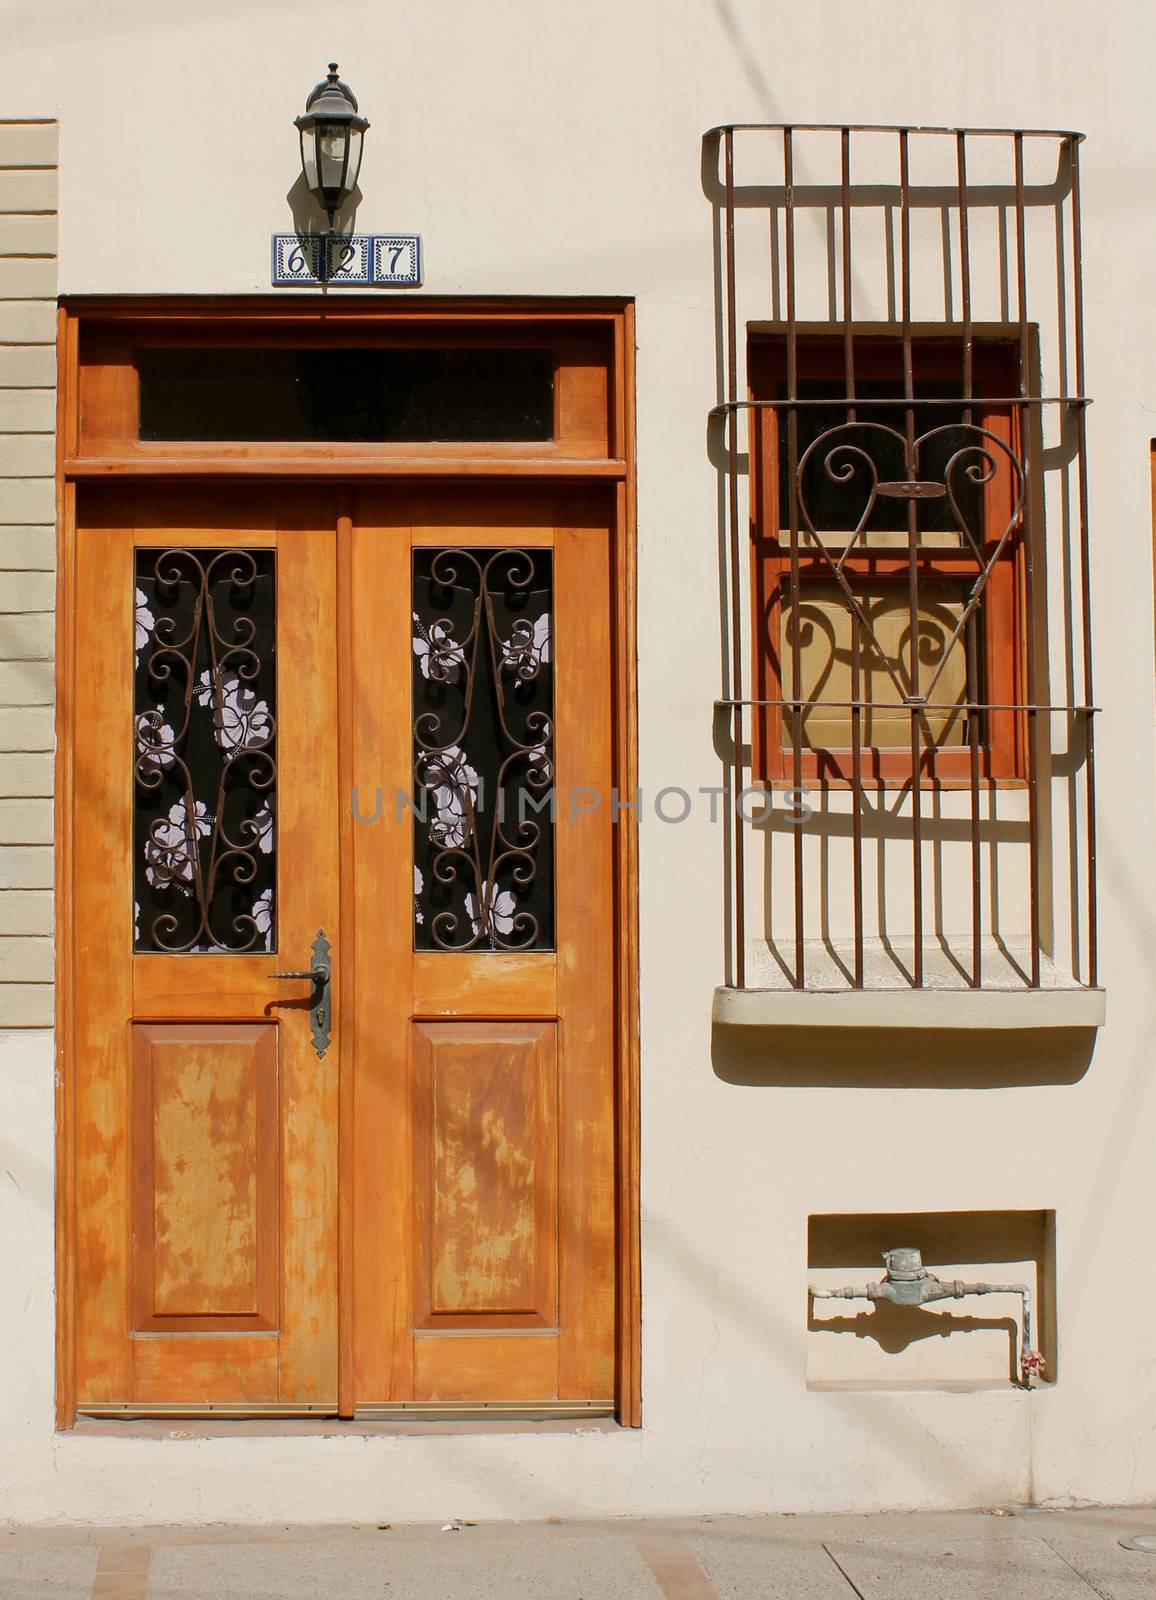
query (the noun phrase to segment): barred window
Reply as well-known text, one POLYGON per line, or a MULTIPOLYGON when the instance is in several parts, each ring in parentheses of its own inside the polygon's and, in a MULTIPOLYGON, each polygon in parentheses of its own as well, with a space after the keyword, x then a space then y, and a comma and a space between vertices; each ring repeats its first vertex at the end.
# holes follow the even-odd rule
POLYGON ((796 1021, 803 1014, 773 997, 807 989, 1080 989, 1097 985, 1093 686, 1089 620, 1093 545, 1088 512, 1080 239, 1079 134, 1064 131, 731 124, 708 133, 707 192, 716 210, 719 364, 710 449, 719 474, 725 669, 716 734, 729 790, 726 979, 716 1019, 796 1021), (733 990, 772 997, 744 1007, 733 990))

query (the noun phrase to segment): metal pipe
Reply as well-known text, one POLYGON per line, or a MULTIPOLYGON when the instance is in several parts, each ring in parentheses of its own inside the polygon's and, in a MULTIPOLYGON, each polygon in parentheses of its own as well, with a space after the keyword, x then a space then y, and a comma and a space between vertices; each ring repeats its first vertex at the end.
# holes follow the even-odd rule
POLYGON ((1021 1321, 1017 1357, 1020 1386, 1027 1388, 1044 1372, 1045 1364, 1042 1355, 1032 1346, 1032 1290, 1023 1283, 1006 1284, 940 1279, 923 1266, 920 1250, 910 1247, 900 1247, 883 1252, 887 1268, 881 1280, 868 1282, 865 1286, 851 1286, 833 1289, 809 1288, 811 1300, 830 1299, 884 1301, 900 1306, 917 1308, 943 1299, 1004 1294, 1018 1295, 1022 1302, 1021 1321))

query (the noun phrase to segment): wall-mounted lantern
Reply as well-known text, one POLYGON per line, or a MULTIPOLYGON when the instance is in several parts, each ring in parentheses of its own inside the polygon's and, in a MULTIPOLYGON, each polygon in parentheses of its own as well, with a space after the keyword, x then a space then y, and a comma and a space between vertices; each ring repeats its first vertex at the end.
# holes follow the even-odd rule
POLYGON ((305 112, 294 120, 299 131, 302 167, 307 187, 327 213, 330 235, 334 234, 334 214, 356 188, 362 153, 363 136, 370 123, 358 114, 358 103, 348 85, 338 79, 337 63, 330 63, 327 78, 316 86, 308 96, 305 112))

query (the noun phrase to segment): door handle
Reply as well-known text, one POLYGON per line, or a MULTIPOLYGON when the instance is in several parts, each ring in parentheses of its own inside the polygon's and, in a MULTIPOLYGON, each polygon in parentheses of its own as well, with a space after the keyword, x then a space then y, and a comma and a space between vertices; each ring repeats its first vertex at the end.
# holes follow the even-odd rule
POLYGON ((331 946, 323 931, 319 930, 311 949, 312 965, 309 969, 276 971, 271 975, 278 980, 309 980, 313 987, 313 1002, 311 1010, 311 1029, 313 1046, 319 1059, 323 1057, 331 1041, 332 1011, 332 973, 331 946))

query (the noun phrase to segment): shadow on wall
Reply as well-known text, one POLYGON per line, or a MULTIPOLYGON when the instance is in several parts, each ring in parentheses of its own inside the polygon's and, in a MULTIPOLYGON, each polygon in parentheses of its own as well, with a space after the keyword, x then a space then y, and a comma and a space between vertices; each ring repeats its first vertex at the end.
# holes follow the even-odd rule
POLYGON ((742 1028, 716 1024, 712 1030, 711 1057, 715 1075, 725 1082, 743 1087, 912 1088, 974 1089, 1075 1084, 1085 1075, 1096 1043, 1096 1028, 958 1030, 819 1027, 742 1028))
POLYGON ((986 1330, 1006 1334, 1009 1346, 1008 1382, 1016 1383, 1018 1376, 1016 1361, 1018 1326, 1014 1318, 948 1314, 919 1307, 895 1306, 883 1300, 860 1311, 818 1320, 811 1308, 808 1317, 808 1331, 825 1335, 852 1334, 857 1338, 873 1340, 888 1355, 900 1355, 920 1340, 945 1339, 954 1334, 974 1333, 986 1330))
MULTIPOLYGON (((300 238, 324 234, 327 230, 327 217, 307 188, 303 174, 299 174, 285 196, 292 218, 293 228, 300 238)), ((350 234, 355 231, 357 209, 363 197, 360 188, 356 188, 344 205, 335 215, 335 229, 340 234, 350 234)))

